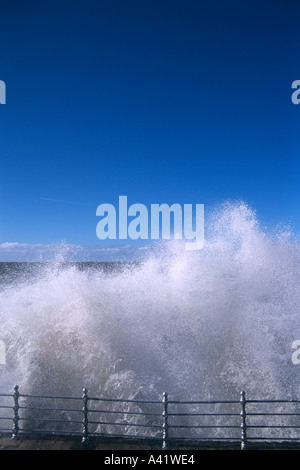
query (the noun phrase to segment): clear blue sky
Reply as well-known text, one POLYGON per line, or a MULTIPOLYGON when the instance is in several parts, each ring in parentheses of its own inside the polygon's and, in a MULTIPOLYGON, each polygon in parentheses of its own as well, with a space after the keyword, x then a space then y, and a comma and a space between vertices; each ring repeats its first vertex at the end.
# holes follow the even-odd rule
POLYGON ((295 233, 300 231, 299 151, 300 107, 291 103, 291 83, 300 77, 300 2, 291 0, 228 0, 159 0, 37 1, 0 0, 0 79, 6 82, 8 104, 0 106, 0 243, 51 244, 63 240, 71 244, 105 246, 96 236, 96 207, 105 201, 117 205, 118 195, 128 195, 128 203, 204 203, 207 210, 228 199, 242 199, 255 209, 264 224, 290 223, 295 233))

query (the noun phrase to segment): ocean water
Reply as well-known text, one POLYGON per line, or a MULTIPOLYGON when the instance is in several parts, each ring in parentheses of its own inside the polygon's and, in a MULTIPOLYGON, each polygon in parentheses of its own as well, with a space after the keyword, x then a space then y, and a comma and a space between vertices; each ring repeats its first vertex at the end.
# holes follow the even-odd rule
POLYGON ((87 387, 91 396, 156 399, 166 390, 173 399, 237 399, 243 388, 251 398, 300 398, 300 367, 292 363, 292 342, 300 337, 299 307, 300 301, 300 257, 299 242, 290 234, 283 231, 270 233, 262 227, 253 210, 242 204, 225 204, 206 219, 204 248, 198 251, 188 252, 181 241, 161 242, 145 261, 137 263, 65 263, 62 256, 48 263, 0 263, 0 339, 6 345, 6 364, 0 366, 0 391, 8 392, 18 383, 23 393, 39 393, 61 395, 81 395, 82 387, 87 387))

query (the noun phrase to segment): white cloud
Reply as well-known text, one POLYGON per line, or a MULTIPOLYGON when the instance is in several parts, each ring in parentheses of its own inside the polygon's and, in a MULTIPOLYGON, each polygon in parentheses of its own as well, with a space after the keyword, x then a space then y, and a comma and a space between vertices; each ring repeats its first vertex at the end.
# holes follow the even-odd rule
MULTIPOLYGON (((46 245, 40 244, 29 244, 18 242, 5 242, 0 245, 0 261, 45 261, 51 259, 49 258, 59 252, 59 245, 51 244, 46 245)), ((61 251, 62 247, 61 245, 60 249, 61 251)))
POLYGON ((130 245, 107 246, 107 247, 75 245, 65 243, 65 242, 54 244, 30 244, 19 242, 8 242, 0 243, 0 262, 41 262, 52 261, 56 262, 73 261, 138 261, 143 259, 143 253, 148 252, 149 246, 145 247, 130 245))
POLYGON ((0 245, 0 250, 11 250, 13 249, 26 247, 26 244, 17 242, 5 242, 1 244, 0 245))

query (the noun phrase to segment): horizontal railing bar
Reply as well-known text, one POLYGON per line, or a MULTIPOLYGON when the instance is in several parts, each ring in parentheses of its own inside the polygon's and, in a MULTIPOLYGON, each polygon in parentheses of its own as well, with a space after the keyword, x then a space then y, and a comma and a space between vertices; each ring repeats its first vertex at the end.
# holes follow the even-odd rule
POLYGON ((280 437, 247 437, 247 440, 256 441, 262 441, 260 440, 267 441, 278 441, 276 442, 285 441, 290 441, 288 442, 295 441, 300 441, 300 437, 296 438, 292 438, 284 437, 278 436, 280 437))
POLYGON ((256 412, 256 413, 247 412, 247 416, 274 416, 300 416, 300 413, 272 413, 268 412, 262 413, 264 412, 260 413, 256 412))
POLYGON ((230 400, 218 401, 213 400, 205 401, 182 401, 178 400, 176 401, 172 400, 168 400, 168 404, 184 404, 184 405, 188 404, 192 405, 197 404, 201 404, 199 405, 205 404, 209 405, 210 404, 234 404, 239 405, 240 403, 239 401, 235 400, 234 401, 230 400))
MULTIPOLYGON (((169 400, 168 401, 169 404, 231 404, 237 404, 241 403, 237 400, 213 400, 191 401, 169 400)), ((245 400, 247 404, 272 403, 299 403, 300 405, 300 400, 292 399, 288 400, 278 399, 254 399, 247 399, 245 400)), ((126 402, 147 403, 152 403, 161 404, 161 401, 155 400, 118 399, 95 397, 88 397, 88 400, 103 401, 122 401, 126 402)), ((68 396, 46 395, 34 395, 19 393, 19 398, 25 397, 30 398, 46 398, 65 399, 69 399, 80 400, 83 398, 76 396, 68 396)), ((0 393, 0 397, 8 397, 12 398, 14 394, 0 393)))
POLYGON ((172 429, 187 428, 206 429, 212 429, 229 428, 233 428, 240 429, 240 426, 238 425, 194 425, 196 426, 190 425, 169 425, 168 427, 169 429, 174 428, 172 429))
POLYGON ((68 424, 79 423, 80 423, 81 425, 82 421, 76 420, 65 420, 46 418, 43 417, 39 418, 33 418, 29 417, 29 418, 24 417, 20 417, 19 420, 20 421, 33 422, 40 421, 44 423, 45 422, 52 422, 68 424))
POLYGON ((163 427, 160 425, 155 425, 135 423, 127 423, 111 422, 93 421, 89 421, 89 424, 107 425, 118 426, 137 427, 159 428, 161 429, 163 427))
POLYGON ((300 426, 288 425, 247 425, 247 429, 268 429, 272 430, 273 429, 283 429, 281 430, 287 429, 296 430, 300 429, 300 426))
MULTIPOLYGON (((218 404, 235 404, 239 406, 240 402, 236 400, 233 401, 229 400, 217 401, 213 400, 203 401, 188 401, 172 400, 168 400, 169 405, 173 404, 192 405, 199 404, 203 405, 218 404)), ((161 404, 161 401, 153 400, 145 400, 123 399, 102 398, 92 397, 88 397, 88 401, 103 401, 116 402, 133 403, 156 404, 161 404)), ((65 396, 43 395, 37 395, 23 394, 19 393, 19 398, 33 398, 50 399, 73 400, 82 400, 82 397, 74 396, 65 396)), ((248 399, 244 401, 248 404, 276 403, 296 403, 300 404, 300 400, 252 400, 248 399)), ((13 395, 6 394, 1 396, 13 397, 13 395)))
POLYGON ((108 410, 94 410, 88 409, 88 412, 91 413, 102 413, 113 414, 134 415, 153 416, 161 416, 161 413, 157 413, 145 412, 147 413, 141 412, 124 411, 108 410))
POLYGON ((82 435, 82 432, 80 431, 64 431, 63 433, 58 431, 49 430, 43 429, 33 429, 29 428, 31 429, 19 429, 19 433, 26 434, 46 434, 54 436, 73 435, 82 435))
POLYGON ((212 413, 214 414, 206 413, 168 413, 168 416, 176 417, 177 416, 188 416, 192 418, 192 417, 203 416, 211 417, 218 416, 229 416, 236 417, 240 416, 240 413, 212 413))
POLYGON ((156 440, 161 439, 161 436, 154 436, 136 435, 128 435, 112 433, 109 434, 97 432, 89 432, 89 435, 108 437, 118 437, 128 439, 154 439, 156 440))
POLYGON ((245 400, 247 404, 252 404, 271 403, 287 403, 291 404, 292 403, 296 403, 300 404, 300 400, 296 400, 292 399, 290 400, 272 399, 265 399, 257 400, 247 399, 245 400))
POLYGON ((120 399, 102 398, 92 397, 88 397, 88 400, 91 401, 97 401, 114 402, 119 403, 117 402, 128 403, 133 403, 152 404, 157 404, 161 405, 161 401, 143 400, 125 399, 120 399))
POLYGON ((70 400, 82 400, 82 398, 77 396, 61 396, 43 395, 36 395, 24 394, 20 393, 19 396, 19 398, 32 398, 47 399, 51 399, 70 400))
MULTIPOLYGON (((64 412, 75 412, 79 413, 81 411, 79 408, 75 409, 63 408, 45 408, 39 407, 23 406, 19 406, 19 409, 33 411, 43 411, 64 412)), ((7 408, 11 408, 13 407, 9 407, 7 408)))
POLYGON ((240 438, 238 437, 230 437, 232 436, 226 437, 214 437, 210 436, 206 437, 196 437, 176 436, 170 436, 169 435, 168 440, 177 440, 202 441, 210 441, 214 442, 221 441, 228 441, 226 442, 233 441, 240 441, 240 438))

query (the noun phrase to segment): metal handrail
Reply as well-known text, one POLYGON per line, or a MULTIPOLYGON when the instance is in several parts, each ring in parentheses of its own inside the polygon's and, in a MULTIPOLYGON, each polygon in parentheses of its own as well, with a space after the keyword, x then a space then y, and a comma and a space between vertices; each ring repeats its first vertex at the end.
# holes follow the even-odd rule
POLYGON ((81 435, 83 444, 87 443, 90 436, 107 437, 128 437, 142 439, 162 439, 162 448, 167 449, 173 440, 194 441, 240 441, 241 449, 247 449, 249 441, 281 441, 300 442, 300 423, 282 422, 257 422, 258 418, 268 419, 283 418, 297 419, 300 415, 299 410, 285 410, 276 408, 273 412, 267 409, 257 410, 257 405, 265 406, 270 405, 300 404, 300 400, 292 399, 280 400, 264 399, 260 400, 246 399, 245 392, 241 391, 239 400, 206 400, 192 401, 170 400, 168 394, 164 393, 161 400, 128 399, 99 397, 90 397, 84 388, 82 397, 76 396, 34 395, 20 393, 19 387, 15 385, 13 394, 5 393, 0 393, 0 398, 5 398, 5 402, 0 408, 2 412, 0 419, 0 433, 10 431, 13 438, 18 439, 21 434, 38 433, 48 433, 54 435, 81 435), (36 406, 36 401, 42 399, 67 402, 71 400, 83 406, 77 408, 74 403, 70 406, 55 406, 45 402, 46 407, 36 406), (274 436, 272 433, 264 436, 257 434, 258 430, 278 431, 278 429, 294 431, 297 435, 285 436, 274 436), (127 405, 137 405, 137 409, 122 410, 120 404, 127 405), (117 433, 114 427, 123 428, 130 432, 126 434, 117 433), (149 405, 160 408, 146 411, 142 410, 144 405, 149 405), (215 410, 205 410, 202 406, 217 405, 215 410), (106 408, 105 404, 117 404, 117 409, 106 408), (197 420, 196 422, 178 422, 183 418, 197 420), (180 410, 180 406, 193 407, 191 411, 180 410), (7 420, 13 420, 12 430, 8 429, 7 420), (71 419, 70 412, 80 414, 82 419, 75 416, 71 419), (7 398, 14 399, 11 407, 6 402, 7 398), (239 433, 223 434, 231 430, 239 430, 239 433), (97 403, 101 403, 101 409, 93 408, 97 403), (136 418, 140 420, 141 416, 145 421, 131 422, 136 418), (183 436, 177 435, 179 430, 185 431, 183 436), (232 410, 225 409, 229 405, 237 408, 232 410), (22 400, 30 400, 29 404, 24 404, 22 400), (213 436, 204 433, 215 431, 213 436), (7 424, 1 428, 2 420, 7 424), (11 409, 11 416, 6 415, 11 409), (194 409, 201 405, 201 409, 194 409), (55 424, 57 428, 50 428, 55 424), (114 415, 117 420, 111 419, 114 415), (99 420, 96 419, 98 412, 99 420), (67 417, 62 416, 63 412, 67 417), (229 421, 224 422, 225 418, 229 421))

